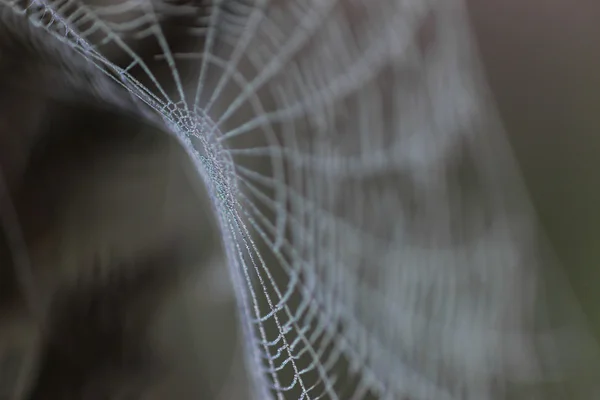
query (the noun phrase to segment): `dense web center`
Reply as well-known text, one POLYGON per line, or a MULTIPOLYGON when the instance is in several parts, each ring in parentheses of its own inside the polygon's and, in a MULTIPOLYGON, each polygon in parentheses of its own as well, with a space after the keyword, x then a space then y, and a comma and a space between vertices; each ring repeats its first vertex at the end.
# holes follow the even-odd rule
POLYGON ((233 160, 218 139, 223 135, 213 121, 200 110, 191 113, 187 110, 175 107, 170 113, 170 119, 173 123, 172 129, 182 141, 198 165, 198 170, 204 181, 211 197, 215 202, 216 206, 220 212, 225 214, 231 212, 235 209, 236 199, 238 197, 233 160))

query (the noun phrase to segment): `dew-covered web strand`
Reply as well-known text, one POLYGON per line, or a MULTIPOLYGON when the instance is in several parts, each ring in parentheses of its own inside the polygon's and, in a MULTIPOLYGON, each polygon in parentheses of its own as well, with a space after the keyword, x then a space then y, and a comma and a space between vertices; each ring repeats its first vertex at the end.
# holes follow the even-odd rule
MULTIPOLYGON (((236 224, 231 229, 242 234, 242 241, 246 249, 249 254, 255 253, 258 257, 259 261, 275 289, 278 296, 282 297, 277 288, 273 279, 270 275, 268 270, 249 234, 240 218, 235 217, 236 224)), ((164 40, 164 35, 159 30, 158 22, 155 20, 153 25, 155 29, 153 33, 158 37, 163 52, 166 57, 182 101, 184 101, 183 88, 175 66, 173 58, 168 47, 164 40)), ((287 340, 283 334, 281 325, 275 312, 273 316, 280 332, 280 337, 283 342, 288 354, 287 360, 290 360, 294 370, 294 380, 290 386, 291 388, 295 385, 297 379, 301 385, 304 397, 308 395, 307 389, 304 385, 299 372, 295 365, 293 355, 291 354, 289 344, 285 341, 287 340)), ((96 20, 93 28, 101 27, 105 32, 107 36, 103 43, 111 41, 117 42, 120 47, 127 47, 124 43, 120 41, 119 36, 115 34, 105 25, 100 20, 96 20)), ((256 264, 254 257, 250 258, 270 307, 273 311, 274 307, 269 295, 265 284, 262 280, 262 276, 256 264)), ((266 349, 269 362, 272 372, 272 378, 278 390, 287 389, 281 387, 273 362, 268 354, 268 349, 266 349)), ((128 51, 133 60, 142 67, 152 79, 153 77, 141 59, 131 51, 128 51)), ((251 290, 257 318, 261 318, 256 304, 257 303, 256 296, 252 288, 252 283, 247 276, 247 283, 251 290)), ((168 98, 165 92, 157 81, 154 78, 153 81, 162 93, 163 97, 168 98)), ((239 256, 243 261, 243 253, 239 247, 239 243, 236 241, 235 246, 237 246, 239 256)), ((119 71, 121 76, 126 76, 127 71, 119 71)), ((266 334, 261 331, 261 335, 266 341, 266 334)), ((247 268, 244 266, 244 272, 247 275, 247 268)), ((146 10, 151 14, 154 10, 146 10)), ((66 25, 65 21, 60 22, 66 25)), ((140 86, 137 82, 135 86, 140 86)), ((114 65, 108 64, 114 68, 114 65)))
POLYGON ((207 30, 207 35, 206 40, 202 54, 201 64, 199 70, 198 81, 196 88, 194 99, 194 107, 201 107, 200 103, 200 99, 204 88, 206 76, 208 68, 209 57, 214 48, 217 34, 217 26, 219 19, 222 3, 223 5, 224 0, 217 0, 213 6, 214 11, 211 13, 207 30))
POLYGON ((178 104, 183 104, 186 112, 189 116, 190 109, 187 104, 182 80, 181 79, 168 43, 153 7, 152 2, 148 1, 142 1, 146 14, 144 15, 150 15, 152 19, 151 29, 160 46, 162 53, 165 57, 173 78, 179 98, 178 104))
MULTIPOLYGON (((251 255, 254 251, 259 258, 261 258, 251 238, 249 239, 250 245, 246 241, 245 237, 249 237, 249 233, 243 225, 238 225, 231 228, 238 232, 242 231, 246 231, 242 236, 242 240, 247 250, 251 255)), ((174 67, 174 62, 169 61, 169 65, 173 71, 173 75, 180 92, 180 96, 184 99, 183 88, 174 67)), ((271 309, 273 309, 273 305, 269 295, 265 284, 262 280, 260 272, 256 271, 264 293, 271 309)), ((272 377, 278 390, 284 390, 287 388, 281 388, 278 379, 272 360, 268 356, 273 375, 272 377)), ((288 349, 288 356, 295 371, 295 375, 294 382, 289 386, 292 387, 296 385, 296 381, 300 377, 299 372, 295 366, 292 355, 288 349)), ((269 276, 269 272, 264 263, 264 261, 260 260, 262 266, 272 284, 276 289, 275 283, 272 277, 269 276)), ((251 289, 251 295, 253 299, 253 303, 257 303, 256 294, 253 292, 251 280, 247 282, 251 289)), ((301 379, 298 381, 302 388, 303 394, 307 396, 307 391, 301 379)), ((281 332, 281 327, 277 317, 274 315, 277 324, 280 332, 281 332)), ((244 255, 238 247, 238 253, 241 259, 244 255)), ((252 258, 252 263, 255 269, 257 268, 256 261, 252 258)), ((261 331, 261 335, 266 340, 266 334, 261 331)), ((286 347, 288 347, 285 337, 282 336, 286 347)), ((281 295, 276 288, 277 296, 281 297, 281 295)), ((244 268, 246 276, 247 275, 246 266, 244 268)), ((163 49, 166 54, 169 50, 163 49)), ((169 59, 173 60, 172 56, 169 55, 169 59)), ((255 312, 259 315, 256 307, 255 312)), ((251 278, 247 276, 247 280, 251 278)), ((238 246, 236 241, 236 246, 238 246)))
MULTIPOLYGON (((264 281, 254 258, 251 256, 252 263, 269 306, 272 312, 262 317, 257 307, 256 311, 257 321, 261 332, 263 328, 262 323, 266 320, 272 317, 275 321, 279 331, 279 335, 276 341, 282 341, 288 357, 283 362, 280 367, 275 367, 269 350, 265 347, 265 353, 271 368, 274 373, 282 368, 289 361, 294 369, 294 381, 287 387, 281 387, 277 381, 277 376, 275 375, 276 388, 279 390, 288 390, 294 387, 297 381, 306 395, 307 391, 301 378, 302 371, 298 371, 295 365, 294 359, 297 358, 290 352, 293 350, 284 334, 286 330, 282 326, 276 311, 283 308, 292 322, 293 320, 290 310, 283 300, 285 296, 281 294, 262 257, 248 231, 239 217, 238 220, 238 225, 234 227, 234 232, 240 232, 242 241, 246 248, 245 250, 250 254, 255 253, 261 268, 266 274, 276 293, 280 299, 279 303, 276 307, 272 302, 264 281)), ((244 265, 244 272, 246 275, 247 283, 250 289, 252 297, 256 298, 253 287, 251 278, 247 275, 247 269, 244 265)), ((243 259, 243 253, 238 246, 238 253, 240 258, 243 259)), ((258 305, 257 299, 253 302, 258 305)), ((265 335, 262 340, 267 340, 265 335)), ((310 342, 306 344, 310 347, 310 342)), ((255 228, 260 228, 255 225, 255 228)))
MULTIPOLYGON (((214 103, 223 91, 232 74, 234 73, 247 50, 250 43, 253 38, 258 28, 265 9, 268 5, 270 0, 258 0, 258 4, 254 6, 244 27, 244 35, 237 41, 232 54, 227 62, 226 68, 222 74, 207 104, 202 107, 209 114, 214 103)), ((203 86, 204 81, 199 81, 198 84, 199 87, 203 86)), ((216 128, 220 124, 216 122, 216 128)))
MULTIPOLYGON (((243 168, 241 167, 238 167, 238 171, 240 171, 240 168, 243 168)), ((287 188, 286 187, 286 189, 287 189, 287 188)), ((256 193, 255 192, 255 194, 256 194, 256 193)))
MULTIPOLYGON (((291 244, 286 238, 282 245, 282 251, 287 252, 300 261, 298 265, 307 267, 301 271, 293 267, 282 257, 278 257, 281 266, 285 268, 291 279, 290 284, 296 285, 293 289, 300 290, 303 298, 303 304, 299 306, 291 320, 297 330, 302 331, 301 325, 309 326, 310 320, 317 315, 309 314, 304 324, 298 324, 300 316, 310 304, 323 297, 325 292, 334 288, 321 288, 320 293, 315 293, 315 287, 298 282, 297 278, 301 272, 306 273, 313 270, 315 264, 303 261, 295 251, 295 247, 303 245, 300 243, 291 244), (318 298, 313 296, 319 294, 318 298)), ((336 332, 334 327, 328 324, 341 318, 350 325, 349 330, 362 331, 362 335, 368 335, 364 327, 360 327, 360 322, 355 321, 351 310, 346 307, 342 299, 337 299, 329 311, 321 306, 315 312, 324 313, 319 317, 328 321, 328 323, 321 323, 320 329, 326 329, 330 334, 330 339, 338 342, 335 349, 342 349, 344 343, 351 343, 346 340, 344 332, 336 332), (339 314, 331 314, 331 310, 337 310, 339 314)), ((308 213, 314 216, 311 220, 329 224, 334 230, 355 231, 356 240, 368 240, 364 233, 348 226, 346 222, 318 208, 310 207, 310 200, 301 197, 302 204, 308 208, 308 213)), ((248 219, 264 241, 273 246, 273 242, 269 240, 264 228, 273 233, 275 228, 269 220, 249 198, 242 193, 241 196, 247 207, 248 219), (259 227, 258 222, 264 225, 259 227)), ((367 287, 351 274, 346 274, 344 278, 349 286, 355 289, 367 290, 368 296, 374 304, 385 306, 384 294, 367 287)), ((307 246, 317 246, 310 232, 302 223, 294 224, 295 229, 300 229, 302 233, 298 235, 307 246)), ((412 376, 412 382, 422 381, 412 393, 418 392, 420 388, 430 386, 416 375, 416 371, 410 371, 404 366, 397 365, 403 372, 403 376, 412 376)), ((259 190, 252 184, 240 178, 249 187, 256 198, 260 199, 263 204, 267 203, 272 208, 276 207, 268 196, 258 194, 259 190)), ((427 321, 407 308, 403 319, 410 323, 420 323, 426 325, 427 321)), ((329 248, 320 248, 320 258, 337 259, 336 255, 329 248)), ((344 350, 347 356, 352 356, 352 347, 346 345, 344 350)), ((291 287, 282 299, 284 303, 291 296, 291 287)), ((385 244, 374 242, 373 246, 379 246, 382 252, 385 248, 385 244)), ((439 398, 452 398, 446 393, 438 392, 439 398)), ((318 363, 322 351, 318 351, 315 359, 318 363)), ((365 371, 369 369, 368 365, 361 364, 365 371)), ((380 342, 379 347, 383 350, 386 346, 380 342)), ((360 360, 363 356, 355 354, 356 359, 360 360)), ((312 336, 317 337, 319 333, 318 329, 312 336)), ((291 217, 290 223, 298 222, 291 217)), ((337 285, 342 285, 342 281, 338 281, 337 285)), ((331 299, 336 300, 334 295, 331 299)))
POLYGON ((379 46, 372 48, 370 54, 363 59, 361 63, 354 64, 348 72, 338 77, 326 87, 320 88, 317 92, 311 93, 307 96, 283 109, 277 109, 264 114, 259 115, 235 128, 227 131, 224 135, 219 138, 223 141, 228 140, 252 131, 265 125, 294 119, 306 114, 320 107, 324 107, 337 101, 359 90, 368 82, 379 73, 389 59, 387 58, 389 54, 389 44, 384 42, 379 46), (356 76, 365 77, 357 80, 356 76))
MULTIPOLYGON (((243 87, 252 87, 252 84, 247 84, 243 87)), ((264 115, 266 114, 264 113, 257 113, 257 115, 265 116, 264 115)), ((250 35, 246 35, 246 37, 250 37, 250 35)), ((215 91, 215 93, 218 93, 218 91, 215 91)), ((279 238, 282 235, 278 235, 279 238)), ((281 213, 277 213, 278 215, 281 213)), ((229 131, 228 134, 226 135, 229 135, 229 131)), ((234 74, 233 72, 232 75, 234 74)), ((234 102, 235 104, 235 101, 234 102)), ((264 128, 264 125, 263 126, 264 128)))
MULTIPOLYGON (((300 328, 299 325, 309 326, 311 319, 319 317, 319 327, 312 332, 309 343, 321 335, 323 330, 327 330, 328 336, 317 351, 315 359, 318 364, 323 363, 323 371, 328 372, 341 354, 343 348, 346 356, 351 356, 358 360, 363 359, 361 355, 353 354, 352 347, 347 346, 348 342, 344 333, 337 332, 331 321, 339 320, 342 315, 347 322, 353 322, 352 312, 348 310, 342 311, 346 308, 342 302, 338 302, 330 308, 322 305, 315 307, 310 304, 319 304, 319 299, 315 298, 314 286, 307 287, 306 284, 299 283, 297 279, 300 271, 292 267, 279 253, 277 258, 282 266, 290 271, 291 282, 290 287, 283 297, 284 303, 291 295, 292 290, 300 290, 303 299, 301 305, 297 309, 284 329, 286 332, 290 323, 294 325, 300 335, 308 333, 306 328, 300 328), (336 349, 330 357, 329 363, 322 361, 320 357, 324 351, 325 347, 329 344, 334 340, 336 349), (300 321, 300 317, 310 306, 313 310, 302 319, 305 321, 300 321), (333 315, 330 310, 337 310, 333 315)), ((248 218, 256 218, 265 225, 267 230, 273 231, 274 227, 270 225, 268 218, 261 213, 251 201, 245 198, 248 209, 252 213, 248 218)), ((293 246, 285 239, 281 249, 295 255, 294 247, 300 245, 296 242, 293 246)), ((253 225, 262 239, 267 243, 274 245, 268 240, 267 235, 261 227, 253 225)), ((311 263, 300 260, 294 264, 311 268, 311 263)), ((295 354, 296 359, 304 352, 311 351, 309 346, 295 354)), ((330 252, 325 251, 321 253, 321 257, 336 256, 330 252)), ((309 236, 304 241, 309 245, 315 245, 309 236)), ((364 369, 369 367, 358 361, 364 369)), ((310 281, 315 282, 316 277, 310 281)), ((320 293, 319 298, 324 296, 320 293)), ((269 313, 266 317, 270 317, 269 313)))
MULTIPOLYGON (((280 209, 276 214, 278 230, 278 238, 283 237, 287 216, 284 207, 286 201, 287 194, 284 188, 276 187, 275 197, 280 209)), ((272 169, 275 180, 284 181, 284 173, 285 169, 283 164, 283 160, 273 152, 271 156, 272 169)), ((282 147, 278 144, 278 140, 272 125, 265 124, 263 133, 269 144, 270 148, 277 149, 282 147)), ((250 97, 249 103, 256 115, 266 114, 266 110, 258 97, 250 97)), ((232 79, 240 89, 244 87, 249 83, 240 72, 236 71, 232 73, 232 79)), ((225 69, 227 61, 216 57, 211 59, 212 64, 225 69)), ((228 147, 225 151, 232 154, 228 147)), ((277 244, 280 240, 276 240, 275 249, 277 248, 277 244)), ((217 139, 221 139, 220 135, 217 139)))
MULTIPOLYGON (((275 62, 271 61, 267 68, 263 70, 263 74, 255 79, 250 86, 251 87, 255 86, 252 90, 247 90, 243 92, 241 96, 234 100, 233 104, 225 114, 231 114, 234 110, 237 107, 256 90, 257 86, 266 83, 271 77, 279 72, 278 68, 282 67, 277 63, 283 64, 283 60, 277 57, 275 62)), ((173 73, 174 78, 179 91, 179 95, 183 100, 183 94, 181 82, 174 66, 173 59, 168 52, 168 46, 163 42, 161 42, 165 56, 171 61, 168 61, 173 73)), ((295 40, 297 42, 296 47, 291 47, 292 50, 287 52, 287 58, 291 58, 296 50, 303 45, 305 40, 307 40, 308 35, 303 35, 297 34, 298 36, 292 34, 292 39, 299 38, 295 40)), ((262 280, 260 272, 256 270, 260 283, 269 303, 269 307, 273 310, 274 308, 266 289, 265 284, 262 280)), ((146 71, 151 78, 153 78, 152 74, 146 69, 142 60, 138 58, 134 53, 130 52, 130 54, 134 60, 135 63, 141 65, 146 71)), ((123 42, 119 42, 118 35, 108 32, 107 34, 107 38, 117 41, 120 47, 127 47, 123 42)), ((255 252, 260 259, 260 254, 253 244, 244 243, 246 247, 246 251, 250 253, 255 252)), ((236 226, 231 227, 235 233, 245 231, 245 229, 242 224, 241 219, 236 226)), ((164 90, 154 78, 153 81, 161 93, 164 98, 168 98, 164 90)), ((284 345, 288 350, 288 356, 294 366, 293 357, 289 350, 289 345, 285 342, 284 345)), ((300 378, 300 372, 296 368, 294 381, 290 387, 294 386, 296 379, 300 378)), ((304 395, 308 394, 307 390, 300 379, 300 382, 304 395)), ((278 320, 277 322, 281 337, 284 341, 285 339, 282 333, 282 329, 278 320)), ((277 374, 274 374, 273 379, 276 385, 280 386, 277 380, 277 374)), ((225 76, 228 78, 221 82, 226 82, 234 72, 230 72, 225 76)), ((238 248, 238 252, 240 259, 243 259, 243 254, 239 247, 238 248)), ((112 67, 118 70, 119 68, 100 58, 103 61, 112 67)), ((264 261, 260 260, 260 263, 268 274, 268 270, 264 265, 264 261)), ((252 242, 248 232, 246 231, 242 237, 247 237, 252 242)), ((317 28, 319 24, 317 23, 312 25, 313 29, 317 28)), ((253 258, 252 263, 257 270, 256 262, 253 258)), ((140 87, 139 82, 135 81, 135 87, 140 87)), ((155 31, 154 33, 163 37, 162 33, 155 31)), ((125 73, 121 72, 121 76, 127 76, 127 70, 125 73)), ((269 280, 274 284, 272 277, 268 276, 269 280)), ((307 20, 315 21, 314 16, 307 20)), ((101 25, 101 21, 96 21, 96 24, 101 25)), ((310 344, 307 342, 307 348, 310 349, 310 344)), ((266 334, 262 333, 263 338, 266 338, 266 334)), ((248 281, 248 285, 251 287, 252 283, 248 281)), ((318 356, 312 356, 318 361, 318 356)), ((234 69, 232 68, 226 71, 234 71, 234 69)), ((225 120, 222 115, 221 122, 225 120)), ((281 297, 281 293, 277 293, 279 297, 281 297)), ((273 365, 271 361, 271 367, 273 370, 273 365)), ((334 392, 329 394, 335 396, 334 392)), ((236 241, 236 246, 240 245, 236 241)), ((279 387, 279 391, 284 388, 279 387)), ((104 30, 108 31, 105 26, 104 30)), ((254 298, 257 296, 253 293, 254 298)), ((218 95, 218 91, 214 92, 218 95)), ((325 375, 322 379, 326 379, 325 375)), ((331 2, 332 6, 335 3, 331 2)), ((286 306, 286 311, 289 311, 286 306)), ((282 237, 280 234, 278 238, 282 237)), ((276 317, 275 313, 272 314, 276 317)), ((258 317, 258 311, 256 311, 258 317)), ((242 50, 240 54, 244 51, 242 50)))
MULTIPOLYGON (((107 36, 118 43, 119 46, 127 49, 131 57, 140 65, 141 65, 162 93, 165 98, 168 98, 165 91, 161 87, 161 86, 156 80, 147 68, 142 60, 136 54, 132 52, 124 42, 120 41, 119 37, 111 31, 105 26, 103 26, 104 30, 107 31, 107 36)), ((173 73, 176 83, 180 90, 179 92, 181 97, 183 98, 182 86, 176 71, 173 73)), ((127 72, 119 71, 120 74, 126 79, 132 79, 127 72)), ((106 62, 110 66, 118 70, 120 69, 101 57, 100 57, 101 60, 106 62)), ((272 377, 278 386, 276 374, 272 377)), ((230 227, 236 231, 240 228, 239 224, 237 227, 230 227)), ((96 23, 102 26, 102 22, 98 20, 96 23)), ((262 333, 263 339, 266 339, 266 334, 262 333)), ((239 254, 242 255, 241 251, 238 247, 239 254)), ((252 296, 256 299, 256 294, 252 296)), ((236 246, 240 246, 239 245, 236 241, 236 246)), ((61 21, 61 22, 65 24, 67 22, 61 21)), ((140 86, 139 82, 136 86, 140 86)), ((276 368, 272 367, 273 371, 276 368)), ((48 8, 50 7, 44 4, 48 8)), ((165 45, 164 41, 162 45, 165 45)), ((91 49, 93 46, 89 46, 91 49)), ((256 309, 257 313, 258 309, 256 309)))
POLYGON ((264 285, 264 284, 263 283, 263 285, 264 285))
POLYGON ((294 55, 296 55, 314 34, 322 27, 322 23, 333 9, 336 4, 337 0, 327 0, 314 7, 309 8, 307 12, 301 18, 286 42, 281 51, 272 58, 267 65, 262 68, 259 73, 242 91, 231 103, 215 122, 215 126, 219 126, 225 121, 254 93, 272 77, 282 72, 284 67, 294 55))
MULTIPOLYGON (((268 181, 269 185, 274 183, 277 184, 278 182, 272 179, 272 177, 261 176, 253 171, 246 170, 243 166, 238 166, 238 171, 244 175, 244 171, 253 178, 257 179, 263 182, 268 181)), ((251 184, 249 184, 249 188, 256 190, 251 190, 258 198, 264 201, 271 202, 272 204, 272 200, 265 195, 259 194, 260 191, 251 184)), ((313 209, 312 211, 319 219, 324 215, 317 209, 313 209)), ((250 200, 250 202, 248 205, 251 209, 260 214, 256 207, 252 205, 250 200)), ((302 204, 309 203, 308 199, 302 199, 302 204)), ((240 175, 240 181, 246 183, 247 181, 240 175)), ((267 221, 267 218, 262 215, 261 216, 262 221, 267 221)), ((292 189, 286 186, 286 191, 289 190, 291 191, 292 189)), ((273 208, 275 209, 277 207, 273 202, 273 208)), ((243 200, 248 200, 245 196, 243 200)), ((301 237, 308 237, 304 235, 301 235, 301 237)), ((280 261, 283 263, 285 261, 280 261)), ((293 274, 289 276, 294 276, 293 274)))
MULTIPOLYGON (((285 334, 289 329, 282 326, 277 314, 277 310, 284 309, 290 321, 285 325, 293 324, 300 336, 295 343, 297 344, 300 340, 304 341, 306 346, 307 351, 311 352, 312 357, 316 363, 307 368, 311 369, 315 367, 321 370, 322 380, 327 381, 326 371, 323 371, 322 367, 319 363, 319 359, 302 333, 302 329, 297 324, 296 318, 292 315, 291 311, 284 301, 280 300, 280 303, 276 307, 271 301, 266 286, 262 278, 255 261, 252 257, 252 263, 272 312, 262 317, 257 308, 256 313, 258 319, 253 322, 258 323, 261 332, 263 328, 263 322, 272 317, 278 326, 279 334, 276 340, 272 344, 283 342, 282 346, 278 351, 279 354, 283 348, 287 354, 287 358, 283 361, 279 367, 275 367, 273 361, 278 357, 272 357, 268 348, 265 348, 265 356, 270 365, 271 371, 275 373, 280 370, 289 362, 294 370, 294 378, 288 387, 281 387, 277 382, 275 387, 279 392, 290 390, 297 384, 301 386, 304 396, 308 395, 308 390, 304 385, 302 378, 307 369, 300 371, 296 368, 294 360, 298 358, 298 355, 291 354, 296 344, 288 344, 285 334)), ((285 300, 286 296, 280 293, 273 279, 270 274, 262 257, 249 233, 241 222, 233 231, 240 232, 247 251, 251 254, 255 253, 262 267, 280 299, 285 300), (244 238, 249 238, 248 242, 244 238)), ((247 283, 250 288, 253 298, 255 296, 251 279, 247 274, 247 283)), ((243 258, 243 251, 238 247, 239 258, 243 258)), ((332 398, 337 398, 334 392, 329 391, 332 398)), ((255 228, 262 232, 259 226, 254 225, 255 228)), ((244 267, 245 275, 248 268, 244 267)), ((262 340, 267 340, 265 336, 262 340)))
MULTIPOLYGON (((161 114, 163 114, 169 102, 165 100, 169 98, 164 88, 152 73, 147 65, 121 38, 106 22, 99 18, 95 11, 80 3, 77 9, 65 17, 58 14, 53 8, 52 4, 44 0, 34 0, 23 9, 17 9, 18 2, 11 2, 5 3, 19 14, 25 15, 34 26, 40 27, 62 42, 68 45, 98 67, 98 72, 103 73, 161 114), (99 52, 98 48, 113 42, 132 59, 132 65, 138 65, 151 80, 162 99, 130 75, 128 71, 114 64, 99 52), (86 35, 96 34, 100 31, 106 36, 97 44, 89 43, 86 35), (81 34, 77 32, 77 27, 85 23, 91 23, 90 27, 81 34), (48 13, 52 16, 49 22, 42 22, 48 13), (108 72, 113 71, 117 77, 108 72)), ((117 9, 118 5, 101 7, 110 10, 113 6, 117 9)), ((116 24, 112 26, 120 26, 116 24)))

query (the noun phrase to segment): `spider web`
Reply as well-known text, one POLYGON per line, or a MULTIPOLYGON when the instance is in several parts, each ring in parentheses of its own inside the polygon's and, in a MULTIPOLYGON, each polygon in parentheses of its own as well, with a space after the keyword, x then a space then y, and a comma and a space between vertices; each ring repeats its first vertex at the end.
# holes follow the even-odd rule
POLYGON ((69 72, 63 79, 68 84, 152 121, 177 136, 187 149, 207 187, 220 227, 244 327, 247 368, 254 376, 255 398, 345 399, 400 399, 593 398, 598 355, 535 221, 481 78, 461 0, 198 0, 194 1, 114 0, 107 2, 1 0, 4 21, 25 21, 38 46, 69 72), (148 60, 139 55, 150 49, 155 56, 148 60))

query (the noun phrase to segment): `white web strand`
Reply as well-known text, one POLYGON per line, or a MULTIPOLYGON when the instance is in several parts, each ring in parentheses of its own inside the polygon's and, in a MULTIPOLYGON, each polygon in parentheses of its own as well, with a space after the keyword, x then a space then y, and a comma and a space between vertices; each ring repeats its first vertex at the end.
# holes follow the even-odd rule
POLYGON ((187 147, 208 188, 220 225, 245 329, 248 368, 254 373, 256 398, 347 399, 446 399, 561 398, 592 398, 598 361, 597 349, 578 318, 574 302, 559 316, 539 304, 540 294, 548 290, 567 292, 566 284, 547 289, 544 274, 557 265, 544 247, 479 74, 462 3, 458 0, 333 0, 311 1, 275 0, 220 0, 180 4, 134 0, 92 6, 69 0, 25 3, 0 0, 12 10, 22 14, 97 66, 97 80, 106 94, 117 87, 106 82, 107 75, 156 112, 187 147), (187 49, 174 51, 161 21, 180 16, 194 17, 186 32, 192 43, 187 49), (149 61, 136 52, 136 42, 152 40, 162 52, 149 61), (168 74, 155 75, 148 62, 166 63, 168 74))

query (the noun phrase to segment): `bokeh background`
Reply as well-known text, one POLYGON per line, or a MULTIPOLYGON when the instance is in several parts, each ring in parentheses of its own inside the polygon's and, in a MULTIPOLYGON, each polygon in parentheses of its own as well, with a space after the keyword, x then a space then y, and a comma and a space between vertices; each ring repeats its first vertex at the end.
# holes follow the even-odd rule
POLYGON ((600 2, 592 0, 467 0, 486 75, 507 133, 536 210, 549 238, 598 337, 600 337, 600 2))

